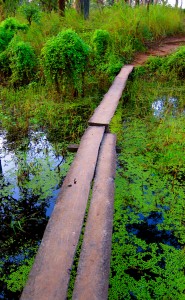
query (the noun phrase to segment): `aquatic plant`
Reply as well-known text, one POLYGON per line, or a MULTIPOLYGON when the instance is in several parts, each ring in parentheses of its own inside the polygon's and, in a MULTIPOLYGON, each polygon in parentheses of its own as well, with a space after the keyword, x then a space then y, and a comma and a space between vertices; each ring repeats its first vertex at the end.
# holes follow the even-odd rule
POLYGON ((184 299, 185 282, 184 273, 185 262, 184 249, 185 242, 184 225, 185 205, 184 207, 185 192, 183 179, 185 175, 185 162, 183 153, 185 145, 184 137, 185 133, 185 119, 181 109, 184 102, 184 85, 180 80, 172 83, 156 82, 156 77, 149 74, 144 73, 145 82, 136 73, 136 78, 128 88, 124 98, 129 101, 125 103, 122 112, 122 127, 120 127, 119 117, 112 124, 113 129, 116 121, 116 130, 119 130, 119 145, 122 150, 118 160, 118 168, 115 183, 116 187, 114 220, 112 246, 111 269, 109 288, 109 299, 147 299, 184 299), (165 107, 162 115, 154 114, 152 103, 157 99, 163 103, 165 107), (170 99, 178 99, 175 107, 170 99), (161 97, 161 91, 165 96, 161 97))

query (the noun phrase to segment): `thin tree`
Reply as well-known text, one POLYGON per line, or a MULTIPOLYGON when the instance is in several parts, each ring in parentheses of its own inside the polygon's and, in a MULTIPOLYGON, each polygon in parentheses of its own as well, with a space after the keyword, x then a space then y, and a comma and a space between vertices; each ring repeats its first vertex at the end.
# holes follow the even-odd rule
POLYGON ((62 16, 64 16, 65 8, 65 0, 58 0, 58 4, 59 14, 62 16))
POLYGON ((83 15, 84 19, 87 19, 89 16, 89 10, 90 4, 90 0, 76 0, 75 3, 75 8, 77 12, 83 15))

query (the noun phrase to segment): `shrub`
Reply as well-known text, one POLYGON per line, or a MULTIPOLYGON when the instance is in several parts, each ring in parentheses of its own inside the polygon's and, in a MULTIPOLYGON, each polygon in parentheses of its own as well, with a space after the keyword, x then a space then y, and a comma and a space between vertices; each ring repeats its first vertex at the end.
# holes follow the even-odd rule
POLYGON ((125 63, 124 58, 120 59, 119 57, 114 55, 110 55, 109 58, 106 70, 106 72, 108 75, 111 81, 113 81, 115 77, 120 71, 124 64, 125 63))
POLYGON ((150 56, 147 60, 146 65, 148 70, 152 71, 153 72, 154 72, 159 69, 162 65, 163 64, 164 58, 158 56, 154 57, 156 56, 150 56))
POLYGON ((185 46, 183 46, 179 48, 178 51, 172 54, 168 57, 164 66, 167 71, 167 72, 171 72, 176 73, 179 78, 184 78, 185 76, 185 46))
POLYGON ((105 30, 98 29, 97 31, 96 29, 93 35, 92 40, 93 47, 95 51, 98 56, 104 56, 107 50, 110 43, 110 37, 109 33, 105 30))
POLYGON ((29 259, 25 259, 25 263, 23 265, 19 266, 17 270, 15 271, 12 270, 12 271, 8 277, 6 278, 5 274, 3 277, 3 278, 7 285, 8 290, 13 291, 11 292, 21 291, 25 285, 28 278, 29 273, 32 267, 34 261, 34 257, 33 257, 29 259))
POLYGON ((0 53, 0 75, 2 78, 5 77, 10 76, 11 72, 10 67, 10 63, 7 53, 7 51, 2 51, 4 52, 0 53))
POLYGON ((14 84, 18 84, 18 85, 22 84, 26 84, 30 82, 33 77, 35 68, 36 66, 36 57, 34 51, 32 47, 29 43, 26 43, 17 39, 13 39, 9 45, 8 49, 7 50, 7 54, 10 61, 10 68, 12 73, 11 78, 11 82, 14 84))
POLYGON ((89 48, 77 34, 72 30, 71 29, 64 31, 60 32, 57 36, 51 39, 47 42, 42 50, 42 59, 44 67, 44 71, 47 77, 51 78, 54 81, 58 88, 61 88, 59 83, 62 79, 64 85, 68 81, 72 82, 73 86, 79 91, 81 90, 82 86, 82 77, 85 70, 85 67, 87 63, 87 59, 89 54, 89 48))
POLYGON ((12 39, 17 31, 20 30, 25 30, 27 29, 27 25, 22 24, 18 22, 15 18, 8 18, 0 24, 0 53, 4 51, 5 50, 12 39))

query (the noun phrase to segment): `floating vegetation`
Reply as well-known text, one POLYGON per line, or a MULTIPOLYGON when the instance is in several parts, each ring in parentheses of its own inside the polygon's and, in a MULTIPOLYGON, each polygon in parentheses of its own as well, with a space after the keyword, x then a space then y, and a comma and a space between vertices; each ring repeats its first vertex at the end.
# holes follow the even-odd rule
MULTIPOLYGON (((184 155, 185 143, 185 118, 183 113, 183 98, 181 93, 184 88, 179 88, 179 93, 177 92, 178 86, 169 88, 164 97, 159 97, 155 91, 151 89, 151 83, 145 85, 141 93, 141 81, 137 83, 138 90, 130 92, 131 99, 123 110, 123 115, 127 122, 122 125, 122 137, 119 141, 121 152, 119 156, 119 167, 117 171, 116 182, 115 209, 112 244, 111 271, 109 286, 109 300, 124 299, 150 300, 157 299, 176 300, 185 299, 185 254, 184 250, 185 242, 185 187, 184 183, 185 173, 185 159, 184 155), (146 101, 146 94, 150 91, 152 95, 146 101), (171 89, 177 95, 172 98, 171 89), (141 103, 140 107, 137 98, 141 103)), ((158 94, 163 89, 159 87, 158 94)), ((133 87, 136 82, 132 82, 133 87)))

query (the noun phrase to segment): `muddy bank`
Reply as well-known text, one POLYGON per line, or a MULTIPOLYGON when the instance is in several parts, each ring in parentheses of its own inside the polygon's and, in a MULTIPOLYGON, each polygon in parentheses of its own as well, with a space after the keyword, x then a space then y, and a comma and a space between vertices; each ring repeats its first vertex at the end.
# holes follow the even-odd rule
POLYGON ((146 45, 149 48, 143 53, 137 53, 132 63, 134 66, 138 66, 144 64, 150 55, 151 56, 165 56, 173 52, 179 47, 185 45, 185 36, 181 36, 175 37, 177 36, 171 36, 173 37, 168 37, 161 39, 158 41, 152 42, 146 45))

